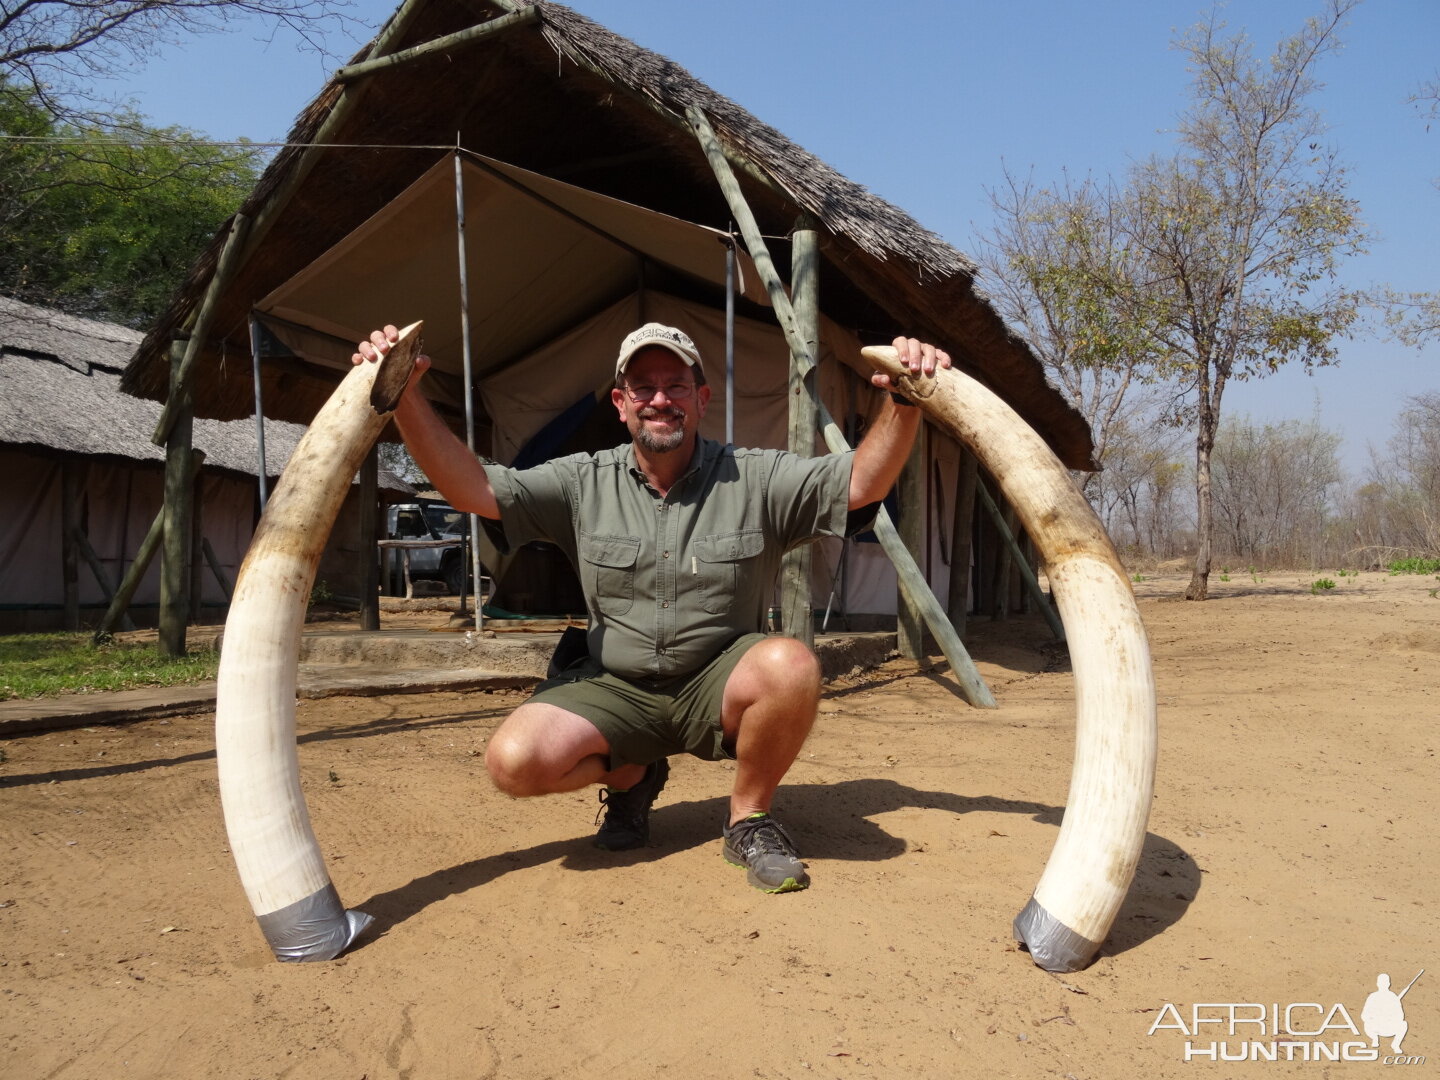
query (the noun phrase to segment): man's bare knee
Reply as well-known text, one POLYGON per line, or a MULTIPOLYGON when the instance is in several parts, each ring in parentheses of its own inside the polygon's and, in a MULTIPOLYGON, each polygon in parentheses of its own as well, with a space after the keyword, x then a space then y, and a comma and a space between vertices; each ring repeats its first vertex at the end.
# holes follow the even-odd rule
POLYGON ((521 740, 513 737, 502 729, 494 734, 486 748, 485 757, 486 768, 495 786, 504 793, 516 797, 528 797, 547 793, 548 789, 542 784, 543 770, 532 749, 521 740))
POLYGON ((794 689, 818 690, 821 683, 821 671, 818 659, 814 652, 802 642, 793 638, 777 636, 756 644, 745 659, 753 657, 756 675, 773 685, 794 689))

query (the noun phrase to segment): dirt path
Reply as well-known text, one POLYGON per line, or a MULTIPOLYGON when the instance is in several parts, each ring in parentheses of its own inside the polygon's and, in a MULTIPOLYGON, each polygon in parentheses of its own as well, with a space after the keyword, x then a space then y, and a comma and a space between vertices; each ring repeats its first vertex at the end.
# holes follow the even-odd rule
MULTIPOLYGON (((1055 1077, 1362 1075, 1379 1064, 1185 1063, 1185 1048, 1272 1049, 1273 1032, 1213 1025, 1187 1040, 1193 1003, 1321 1004, 1333 1027, 1307 1043, 1369 1042, 1343 1028, 1336 1004, 1360 1027, 1362 1006, 1382 972, 1399 988, 1428 967, 1406 998, 1405 1054, 1429 1058, 1417 1076, 1440 1065, 1440 897, 1435 820, 1440 812, 1440 603, 1432 580, 1367 574, 1312 596, 1309 575, 1243 576, 1202 605, 1173 601, 1181 576, 1139 583, 1160 693, 1161 755, 1151 834, 1132 895, 1097 963, 1063 979, 1037 970, 1009 935, 1052 847, 1068 786, 1073 728, 1071 681, 1038 623, 1011 623, 973 646, 1002 709, 968 711, 938 677, 909 674, 900 663, 828 692, 819 724, 777 805, 812 865, 809 892, 764 897, 718 856, 726 767, 677 758, 645 851, 610 857, 588 846, 596 804, 592 792, 520 803, 494 793, 478 759, 488 733, 519 698, 505 693, 302 702, 300 757, 311 815, 342 898, 378 918, 362 945, 336 963, 284 966, 271 961, 239 886, 220 819, 209 715, 11 739, 0 745, 0 836, 9 855, 0 869, 0 1073, 7 1077, 571 1078, 621 1070, 629 1077, 1055 1077)), ((1314 1009, 1292 1011, 1297 1031, 1321 1026, 1314 1009)))

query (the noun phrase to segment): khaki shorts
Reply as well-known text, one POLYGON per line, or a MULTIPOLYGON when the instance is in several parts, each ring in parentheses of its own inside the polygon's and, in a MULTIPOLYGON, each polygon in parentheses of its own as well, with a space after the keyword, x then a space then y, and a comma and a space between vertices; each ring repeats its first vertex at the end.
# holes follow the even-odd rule
POLYGON ((729 677, 745 652, 767 636, 759 633, 741 636, 696 673, 667 680, 630 681, 602 670, 596 660, 588 657, 538 685, 530 700, 555 706, 588 719, 609 742, 612 769, 629 764, 645 764, 674 754, 687 753, 706 760, 734 759, 733 749, 725 746, 721 718, 724 690, 729 677))

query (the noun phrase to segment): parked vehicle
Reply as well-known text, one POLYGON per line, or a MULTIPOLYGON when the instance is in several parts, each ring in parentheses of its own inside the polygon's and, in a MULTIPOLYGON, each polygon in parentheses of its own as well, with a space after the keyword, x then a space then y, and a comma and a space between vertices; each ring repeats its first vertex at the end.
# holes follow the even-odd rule
MULTIPOLYGON (((443 539, 463 540, 468 530, 467 516, 445 503, 421 498, 415 502, 395 504, 387 508, 386 535, 392 539, 436 540, 443 539)), ((457 595, 461 590, 462 575, 466 569, 462 552, 468 557, 468 545, 457 545, 452 547, 412 549, 409 553, 411 579, 443 580, 449 591, 457 595)), ((393 593, 403 592, 403 586, 394 587, 401 579, 401 556, 396 552, 392 557, 390 579, 393 593)), ((473 584, 473 574, 464 577, 473 584)))

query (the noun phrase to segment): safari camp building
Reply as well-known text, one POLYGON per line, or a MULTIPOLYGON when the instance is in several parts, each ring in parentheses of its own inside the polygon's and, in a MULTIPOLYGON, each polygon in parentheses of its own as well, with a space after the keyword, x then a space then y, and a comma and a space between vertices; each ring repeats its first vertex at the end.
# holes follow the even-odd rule
MULTIPOLYGON (((238 214, 224 227, 140 346, 122 378, 125 391, 167 404, 157 434, 183 443, 186 414, 229 421, 253 414, 306 424, 348 369, 355 342, 379 323, 420 321, 434 366, 421 385, 442 415, 481 454, 519 465, 622 442, 627 435, 607 402, 617 344, 626 332, 648 319, 679 325, 697 340, 714 394, 702 433, 738 444, 826 452, 817 432, 826 414, 852 443, 877 402, 857 350, 907 332, 943 344, 963 370, 997 390, 1071 469, 1094 468, 1089 427, 1047 381, 1035 357, 977 290, 974 263, 901 211, 849 180, 676 65, 550 0, 407 0, 375 38, 323 88, 238 214)), ((929 427, 893 507, 915 563, 954 621, 988 604, 1003 548, 986 513, 975 514, 976 463, 950 435, 929 427)), ((794 575, 786 613, 811 605, 852 621, 897 612, 896 572, 880 545, 864 538, 813 548, 794 575)), ((535 605, 547 606, 540 584, 572 572, 539 559, 512 568, 535 578, 535 605)))
MULTIPOLYGON (((150 440, 161 412, 159 405, 120 392, 120 374, 140 343, 142 335, 125 327, 0 298, 0 476, 0 633, 96 626, 133 567, 136 572, 126 609, 135 623, 154 625, 159 598, 159 558, 145 557, 146 539, 163 503, 165 450, 150 440)), ((188 618, 211 621, 221 616, 259 514, 257 437, 252 421, 197 420, 191 446, 203 456, 193 487, 188 618)), ((331 539, 321 571, 337 594, 359 591, 353 576, 358 559, 357 500, 352 496, 331 539)), ((266 421, 265 440, 270 477, 278 476, 304 430, 297 424, 266 421)), ((414 493, 404 481, 385 473, 379 487, 393 499, 414 493)))

